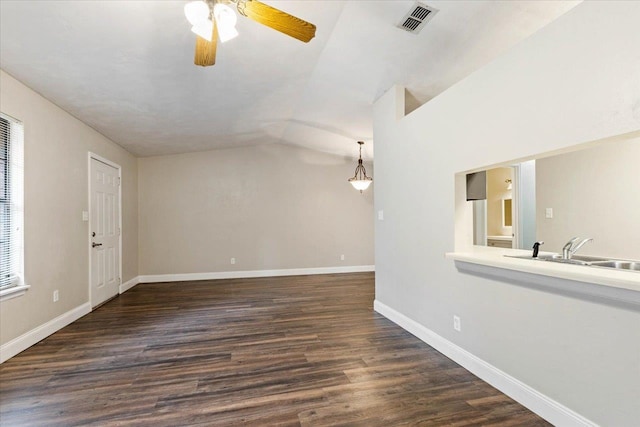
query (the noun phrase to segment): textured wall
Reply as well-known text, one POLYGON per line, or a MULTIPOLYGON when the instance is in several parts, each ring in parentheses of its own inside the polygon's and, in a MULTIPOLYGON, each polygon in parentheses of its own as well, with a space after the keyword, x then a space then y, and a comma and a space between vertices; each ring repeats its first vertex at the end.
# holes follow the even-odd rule
MULTIPOLYGON (((373 198, 372 187, 361 195, 346 181, 353 173, 357 161, 284 145, 268 145, 139 159, 140 231, 140 275, 264 270, 365 265, 373 265, 373 198), (236 259, 236 265, 229 264, 232 257, 236 259), (340 254, 345 254, 345 261, 340 260, 340 254)), ((367 172, 374 174, 370 164, 367 172)))

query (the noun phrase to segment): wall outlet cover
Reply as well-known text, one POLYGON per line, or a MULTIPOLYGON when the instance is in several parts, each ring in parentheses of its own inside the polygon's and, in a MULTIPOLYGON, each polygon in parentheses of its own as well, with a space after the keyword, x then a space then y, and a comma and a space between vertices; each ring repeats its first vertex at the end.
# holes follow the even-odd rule
POLYGON ((453 324, 454 330, 458 331, 459 333, 461 330, 461 320, 459 316, 454 315, 453 318, 453 324))

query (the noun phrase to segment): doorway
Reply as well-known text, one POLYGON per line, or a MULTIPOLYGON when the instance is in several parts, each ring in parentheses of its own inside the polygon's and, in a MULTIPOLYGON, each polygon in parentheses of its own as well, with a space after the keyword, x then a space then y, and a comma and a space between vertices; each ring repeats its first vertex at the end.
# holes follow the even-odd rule
POLYGON ((90 255, 89 265, 90 287, 90 300, 93 308, 118 295, 121 279, 121 203, 120 179, 121 170, 120 166, 93 153, 89 153, 89 247, 90 255))
POLYGON ((536 164, 535 160, 485 170, 486 180, 484 191, 481 196, 473 200, 473 245, 488 246, 504 248, 530 249, 536 240, 536 164))

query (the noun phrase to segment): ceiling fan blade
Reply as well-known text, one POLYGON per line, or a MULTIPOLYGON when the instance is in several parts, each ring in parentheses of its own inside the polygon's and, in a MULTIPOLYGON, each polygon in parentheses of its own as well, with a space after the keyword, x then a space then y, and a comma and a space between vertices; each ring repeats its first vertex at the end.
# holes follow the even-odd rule
POLYGON ((243 15, 257 22, 304 42, 308 42, 315 36, 316 26, 308 22, 279 10, 263 3, 257 0, 239 0, 237 6, 238 12, 243 15))
POLYGON ((207 40, 199 36, 196 36, 196 45, 194 61, 194 65, 205 66, 211 66, 215 64, 216 53, 217 45, 217 30, 215 20, 213 22, 212 39, 210 42, 207 40))

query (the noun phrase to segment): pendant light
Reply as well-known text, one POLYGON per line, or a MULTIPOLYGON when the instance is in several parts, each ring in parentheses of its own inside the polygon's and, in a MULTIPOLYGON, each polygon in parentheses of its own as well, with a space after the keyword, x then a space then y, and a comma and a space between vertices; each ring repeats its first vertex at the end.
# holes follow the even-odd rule
POLYGON ((353 187, 361 193, 369 187, 372 182, 372 177, 367 177, 365 167, 364 169, 361 153, 362 149, 363 141, 358 141, 359 146, 359 155, 358 164, 355 170, 355 175, 347 180, 353 185, 353 187))

